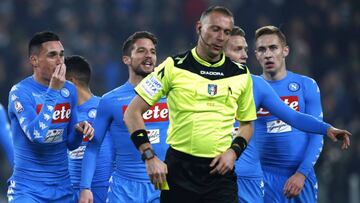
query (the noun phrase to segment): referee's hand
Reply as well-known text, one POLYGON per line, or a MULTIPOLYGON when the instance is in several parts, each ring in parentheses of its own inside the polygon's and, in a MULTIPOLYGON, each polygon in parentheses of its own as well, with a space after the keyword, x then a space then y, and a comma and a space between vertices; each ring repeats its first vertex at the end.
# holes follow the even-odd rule
POLYGON ((160 160, 159 160, 157 156, 154 157, 154 158, 147 160, 145 160, 146 170, 147 168, 147 173, 149 176, 152 183, 153 184, 154 184, 156 189, 160 189, 162 185, 166 183, 167 182, 166 178, 167 172, 168 174, 167 166, 165 163, 160 160))
POLYGON ((235 153, 234 150, 230 149, 228 149, 228 150, 214 158, 210 164, 210 167, 213 168, 210 172, 210 174, 214 174, 217 173, 223 175, 232 170, 233 170, 234 164, 237 158, 235 153))

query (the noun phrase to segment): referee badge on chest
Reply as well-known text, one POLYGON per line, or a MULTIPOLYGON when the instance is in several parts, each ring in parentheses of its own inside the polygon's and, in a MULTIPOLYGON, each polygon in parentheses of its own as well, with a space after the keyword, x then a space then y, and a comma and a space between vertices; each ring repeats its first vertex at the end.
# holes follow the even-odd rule
POLYGON ((215 84, 208 84, 208 93, 212 96, 216 95, 217 93, 217 85, 215 84))

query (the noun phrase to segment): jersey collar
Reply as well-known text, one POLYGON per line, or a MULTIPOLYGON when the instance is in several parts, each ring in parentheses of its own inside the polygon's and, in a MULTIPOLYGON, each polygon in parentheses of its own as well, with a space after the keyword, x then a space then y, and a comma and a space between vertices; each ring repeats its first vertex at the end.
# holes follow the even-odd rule
POLYGON ((204 66, 209 67, 218 67, 224 64, 225 60, 225 55, 222 51, 221 56, 221 61, 220 59, 217 63, 213 64, 210 63, 201 58, 196 52, 196 47, 192 49, 191 52, 193 56, 196 61, 204 66))

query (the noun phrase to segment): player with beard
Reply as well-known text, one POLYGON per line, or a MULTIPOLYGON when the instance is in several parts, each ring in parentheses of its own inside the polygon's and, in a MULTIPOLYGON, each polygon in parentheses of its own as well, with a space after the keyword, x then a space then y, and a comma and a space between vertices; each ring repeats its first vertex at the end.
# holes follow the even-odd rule
MULTIPOLYGON (((253 83, 253 92, 255 104, 258 111, 262 108, 267 109, 272 114, 278 117, 283 121, 296 128, 310 133, 325 134, 332 140, 336 141, 338 136, 345 138, 343 148, 348 147, 350 143, 349 138, 351 134, 344 130, 339 130, 324 122, 312 116, 293 110, 282 101, 267 82, 261 77, 252 75, 253 83)), ((259 202, 259 203, 263 202, 264 191, 263 174, 261 167, 256 141, 258 135, 255 133, 252 140, 242 155, 236 163, 235 168, 239 190, 238 189, 239 202, 244 203, 259 202)), ((231 36, 225 50, 226 55, 236 62, 245 64, 248 57, 247 53, 248 47, 245 37, 245 32, 239 27, 236 25, 232 31, 231 36)))
MULTIPOLYGON (((85 152, 82 168, 81 186, 81 197, 79 202, 84 203, 92 202, 91 183, 95 168, 95 162, 99 148, 106 133, 108 130, 112 138, 116 158, 115 169, 110 179, 110 183, 108 195, 108 202, 131 202, 135 203, 152 202, 159 202, 160 192, 154 188, 147 174, 145 164, 138 152, 129 138, 128 130, 123 120, 123 116, 128 105, 135 95, 134 87, 147 75, 153 72, 156 61, 156 47, 157 40, 153 34, 145 31, 140 32, 136 32, 125 41, 123 47, 123 55, 122 59, 123 63, 127 65, 129 72, 129 79, 125 84, 105 94, 101 99, 99 104, 96 118, 94 122, 95 134, 94 138, 88 145, 85 152)), ((143 119, 147 127, 147 132, 159 158, 163 161, 167 147, 165 142, 168 125, 168 110, 165 99, 161 99, 153 108, 143 114, 143 119)))

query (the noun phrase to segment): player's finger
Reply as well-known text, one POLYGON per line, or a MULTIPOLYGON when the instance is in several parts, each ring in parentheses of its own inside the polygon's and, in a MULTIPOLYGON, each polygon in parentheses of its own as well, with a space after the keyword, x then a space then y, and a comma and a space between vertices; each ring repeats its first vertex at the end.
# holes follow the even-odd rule
POLYGON ((220 158, 220 156, 218 156, 214 158, 210 164, 210 167, 214 167, 217 163, 220 158))

